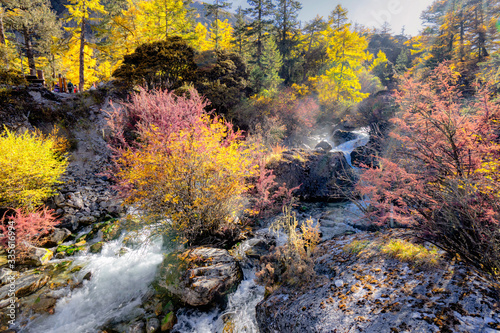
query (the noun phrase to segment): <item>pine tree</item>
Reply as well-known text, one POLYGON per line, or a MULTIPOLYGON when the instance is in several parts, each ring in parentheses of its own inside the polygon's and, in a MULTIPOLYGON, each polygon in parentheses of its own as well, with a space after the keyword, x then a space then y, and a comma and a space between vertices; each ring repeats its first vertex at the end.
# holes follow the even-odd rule
POLYGON ((244 14, 249 16, 253 21, 248 25, 249 36, 255 38, 255 52, 254 56, 257 66, 261 67, 261 60, 263 52, 264 38, 265 34, 270 30, 270 25, 272 22, 270 18, 274 11, 274 6, 272 0, 247 0, 247 2, 250 7, 244 10, 244 14))
POLYGON ((264 50, 262 57, 262 67, 263 71, 262 80, 262 87, 267 90, 271 92, 275 92, 280 84, 284 81, 280 76, 279 72, 283 64, 282 57, 276 43, 273 38, 268 38, 265 43, 264 50))
POLYGON ((292 78, 292 73, 294 69, 297 58, 291 56, 293 48, 297 46, 299 42, 299 28, 298 13, 302 7, 299 1, 293 0, 279 0, 277 6, 275 13, 275 18, 278 37, 277 45, 283 58, 283 65, 280 71, 282 76, 285 80, 285 84, 289 83, 292 78))
POLYGON ((36 65, 35 58, 36 54, 47 53, 51 50, 46 48, 52 43, 54 37, 60 36, 61 30, 59 22, 54 12, 52 11, 48 0, 3 0, 6 12, 5 19, 5 23, 8 28, 18 32, 23 36, 24 42, 24 46, 30 70, 36 70, 36 65))
POLYGON ((234 37, 233 42, 235 45, 238 53, 240 57, 245 58, 246 51, 247 47, 247 35, 246 33, 247 29, 247 25, 245 21, 245 17, 241 6, 239 6, 236 13, 236 21, 234 26, 233 35, 234 37))

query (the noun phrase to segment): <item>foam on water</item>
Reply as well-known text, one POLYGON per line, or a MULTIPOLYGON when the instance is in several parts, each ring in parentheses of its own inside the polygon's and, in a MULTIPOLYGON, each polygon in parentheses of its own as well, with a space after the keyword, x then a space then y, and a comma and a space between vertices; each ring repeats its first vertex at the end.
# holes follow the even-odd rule
POLYGON ((122 243, 124 235, 120 239, 104 244, 101 254, 85 255, 76 258, 74 263, 87 265, 78 273, 80 278, 88 272, 92 274, 90 281, 85 281, 82 288, 69 291, 67 296, 60 299, 56 305, 54 315, 32 321, 26 328, 26 332, 39 333, 65 333, 70 332, 75 333, 94 332, 104 324, 115 319, 120 321, 140 312, 141 298, 148 292, 150 284, 154 278, 157 267, 163 259, 160 241, 148 242, 138 249, 131 249, 120 257, 118 253, 123 247, 122 243))

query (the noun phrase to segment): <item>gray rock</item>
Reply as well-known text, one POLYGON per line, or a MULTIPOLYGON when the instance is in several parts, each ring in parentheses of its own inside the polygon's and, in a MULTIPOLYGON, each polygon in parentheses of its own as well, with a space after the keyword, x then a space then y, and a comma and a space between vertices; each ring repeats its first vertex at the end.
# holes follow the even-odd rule
POLYGON ((138 321, 140 322, 136 322, 130 325, 127 330, 127 333, 144 333, 145 331, 145 325, 143 321, 138 321))
POLYGON ((334 132, 332 136, 332 139, 335 145, 337 146, 343 143, 356 139, 357 135, 354 133, 347 131, 346 131, 339 129, 334 132))
POLYGON ((276 182, 281 185, 284 183, 290 188, 299 187, 293 194, 306 201, 326 201, 344 199, 351 194, 357 177, 350 165, 347 162, 343 153, 339 152, 310 151, 302 149, 293 149, 283 153, 282 159, 272 167, 276 182))
POLYGON ((316 145, 315 148, 316 149, 321 149, 325 151, 329 151, 332 150, 332 146, 326 141, 322 141, 316 145))
POLYGON ((193 306, 201 306, 213 303, 231 291, 242 280, 242 273, 238 264, 227 250, 205 247, 199 247, 180 253, 178 252, 169 254, 165 259, 158 271, 156 279, 156 283, 158 287, 175 296, 183 303, 193 306))
POLYGON ((336 280, 335 282, 335 286, 338 288, 340 288, 344 286, 344 282, 341 280, 336 280))
POLYGON ((48 247, 48 248, 57 246, 64 242, 71 234, 71 233, 72 232, 65 228, 55 228, 52 234, 48 237, 43 245, 44 247, 48 247))
POLYGON ((26 259, 24 259, 23 263, 28 265, 41 266, 45 265, 47 262, 51 260, 53 256, 53 252, 50 250, 43 248, 32 247, 28 252, 26 259))
POLYGON ((148 333, 153 333, 157 332, 160 327, 160 323, 159 319, 155 318, 151 318, 147 320, 146 331, 148 333))
MULTIPOLYGON (((23 276, 15 280, 15 293, 16 297, 23 297, 31 294, 35 292, 41 288, 50 280, 49 276, 42 274, 37 274, 32 271, 29 275, 23 276)), ((3 300, 9 297, 10 289, 10 283, 0 288, 0 300, 3 300)))
POLYGON ((89 225, 93 223, 97 220, 96 217, 92 216, 83 216, 77 220, 81 224, 85 225, 89 225))

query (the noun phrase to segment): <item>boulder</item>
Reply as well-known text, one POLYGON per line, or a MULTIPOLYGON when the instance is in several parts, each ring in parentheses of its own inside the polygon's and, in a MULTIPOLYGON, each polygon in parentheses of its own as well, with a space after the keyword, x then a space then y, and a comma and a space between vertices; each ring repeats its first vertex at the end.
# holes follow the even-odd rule
POLYGON ((161 323, 161 331, 163 331, 163 332, 171 330, 177 321, 177 319, 174 312, 169 312, 164 318, 161 323))
POLYGON ((29 249, 27 257, 23 260, 23 264, 38 266, 42 266, 49 262, 52 258, 54 253, 50 250, 43 248, 42 248, 33 247, 29 249))
POLYGON ((346 142, 356 139, 357 135, 354 133, 347 131, 346 131, 339 129, 334 132, 332 136, 333 143, 337 146, 346 142))
POLYGON ((157 290, 161 290, 166 292, 177 298, 180 302, 193 306, 202 306, 214 303, 233 290, 242 279, 242 273, 238 264, 227 250, 207 247, 199 247, 181 252, 175 252, 167 255, 158 271, 156 279, 157 290))
POLYGON ((61 244, 71 235, 71 231, 65 228, 55 228, 53 232, 46 238, 44 244, 43 242, 43 246, 49 248, 57 246, 61 244))
POLYGON ((275 181, 281 186, 284 182, 288 188, 292 188, 300 186, 300 188, 294 191, 294 195, 299 197, 305 201, 332 201, 344 199, 350 195, 357 177, 352 168, 347 162, 343 153, 341 152, 312 151, 303 149, 293 149, 283 153, 280 161, 273 165, 273 174, 276 176, 275 181))
POLYGON ((146 328, 146 332, 149 333, 153 333, 157 332, 160 327, 160 321, 156 318, 151 318, 147 320, 146 328))
POLYGON ((145 332, 145 325, 143 321, 139 321, 131 324, 128 328, 126 332, 129 333, 141 333, 145 332))
POLYGON ((316 145, 315 148, 316 149, 320 149, 325 151, 329 151, 333 149, 332 148, 331 144, 326 141, 322 141, 316 145))
MULTIPOLYGON (((35 292, 41 288, 50 280, 49 276, 42 274, 33 273, 21 277, 15 280, 15 293, 16 297, 23 297, 31 294, 35 292)), ((8 284, 0 288, 0 301, 9 297, 9 295, 11 286, 12 285, 8 284)))

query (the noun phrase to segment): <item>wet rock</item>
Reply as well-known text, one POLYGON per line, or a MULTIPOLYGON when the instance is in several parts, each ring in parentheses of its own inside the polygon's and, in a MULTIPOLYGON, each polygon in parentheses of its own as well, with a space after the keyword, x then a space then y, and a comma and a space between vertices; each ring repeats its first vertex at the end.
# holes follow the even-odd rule
POLYGON ((57 246, 61 244, 71 235, 71 231, 65 228, 55 228, 51 235, 47 238, 43 244, 43 246, 48 248, 57 246))
POLYGON ((321 149, 325 151, 329 151, 332 150, 332 146, 326 141, 322 141, 316 145, 315 148, 316 149, 321 149))
POLYGON ((31 307, 32 310, 37 313, 46 313, 53 314, 55 305, 56 305, 58 299, 56 298, 44 295, 41 295, 36 299, 34 303, 31 307))
POLYGON ((94 243, 96 244, 91 245, 89 249, 91 253, 100 253, 102 251, 103 245, 105 243, 101 242, 94 243))
POLYGON ((157 332, 160 327, 160 323, 159 319, 155 318, 151 318, 147 320, 146 328, 146 332, 149 333, 153 333, 157 332))
POLYGON ((300 186, 293 194, 305 201, 331 201, 344 199, 351 194, 357 176, 347 162, 343 153, 339 152, 310 151, 302 149, 293 149, 283 153, 283 157, 272 169, 276 177, 275 181, 281 185, 285 183, 289 189, 300 186))
POLYGON ((156 281, 157 289, 164 290, 176 297, 183 303, 193 306, 202 306, 211 304, 219 300, 235 288, 242 278, 242 273, 238 264, 227 250, 205 247, 199 247, 182 252, 171 253, 165 259, 158 271, 156 281))
POLYGON ((354 133, 347 131, 346 131, 339 129, 334 132, 332 136, 332 139, 335 145, 336 146, 337 146, 346 142, 356 139, 357 135, 354 133))
MULTIPOLYGON (((31 294, 35 292, 44 286, 50 279, 48 275, 42 274, 38 274, 33 272, 29 274, 22 276, 15 281, 15 295, 18 297, 24 297, 31 294)), ((10 283, 0 288, 0 300, 7 299, 10 292, 10 283)))
POLYGON ((174 312, 169 312, 163 319, 161 323, 161 331, 167 331, 171 330, 176 323, 177 321, 177 319, 174 312))
POLYGON ((129 326, 126 332, 129 333, 141 333, 145 332, 145 325, 143 321, 139 321, 134 323, 129 326))
POLYGON ((29 249, 27 257, 23 261, 22 263, 25 264, 35 266, 42 266, 46 264, 51 260, 53 256, 53 252, 50 250, 43 248, 41 248, 33 247, 29 249))

